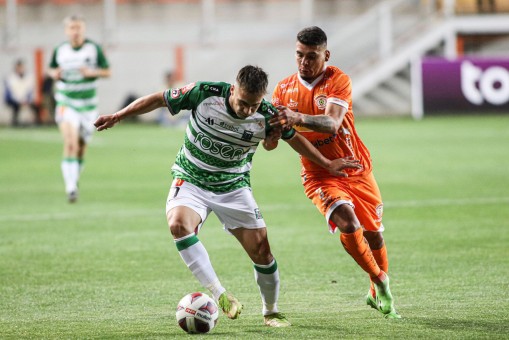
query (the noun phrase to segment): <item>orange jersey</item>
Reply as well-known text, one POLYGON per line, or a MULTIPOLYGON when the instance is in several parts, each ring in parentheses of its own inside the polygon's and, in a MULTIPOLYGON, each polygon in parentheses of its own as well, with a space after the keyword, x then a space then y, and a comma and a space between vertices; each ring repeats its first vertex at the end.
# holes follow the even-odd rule
MULTIPOLYGON (((351 156, 360 161, 363 169, 345 169, 350 177, 363 175, 371 172, 372 165, 369 151, 359 137, 354 126, 354 115, 352 110, 351 87, 350 77, 334 66, 327 66, 325 72, 311 84, 307 83, 296 73, 279 82, 273 92, 272 102, 275 106, 282 105, 296 112, 311 115, 321 115, 325 113, 326 105, 330 103, 346 108, 347 112, 337 133, 331 134, 315 132, 303 127, 295 126, 298 131, 306 138, 329 160, 351 156)), ((303 175, 309 178, 326 177, 330 176, 328 171, 302 156, 301 157, 303 175)))

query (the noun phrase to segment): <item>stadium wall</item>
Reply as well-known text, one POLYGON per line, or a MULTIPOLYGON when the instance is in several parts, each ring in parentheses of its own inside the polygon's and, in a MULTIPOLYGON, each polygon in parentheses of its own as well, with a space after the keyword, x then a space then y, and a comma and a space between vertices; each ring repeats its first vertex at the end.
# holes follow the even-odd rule
MULTIPOLYGON (((200 1, 183 1, 159 2, 146 1, 117 3, 114 20, 105 20, 106 13, 101 0, 84 2, 70 1, 58 5, 53 1, 33 1, 17 5, 17 29, 14 37, 8 37, 5 21, 2 26, 3 45, 0 57, 0 71, 2 76, 11 71, 15 60, 21 58, 26 59, 29 73, 35 71, 34 56, 36 49, 42 50, 44 67, 49 63, 53 47, 65 40, 62 21, 65 16, 76 13, 82 14, 87 20, 87 36, 103 45, 112 68, 112 77, 99 82, 100 113, 109 113, 119 108, 127 97, 132 94, 138 96, 165 88, 164 73, 175 68, 176 49, 182 46, 185 60, 181 84, 198 80, 213 80, 232 81, 238 69, 248 63, 259 65, 270 74, 270 90, 278 79, 294 71, 293 56, 293 42, 297 31, 308 23, 309 17, 301 15, 300 0, 281 0, 277 1, 218 1, 214 10, 212 27, 208 19, 204 18, 200 1)), ((315 0, 313 24, 322 25, 329 33, 339 30, 342 22, 354 17, 377 1, 371 0, 355 1, 351 0, 335 1, 323 1, 315 0)), ((8 108, 0 106, 0 125, 10 120, 8 108)), ((5 2, 0 7, 0 17, 6 18, 5 2)), ((22 118, 31 116, 25 112, 22 118)))

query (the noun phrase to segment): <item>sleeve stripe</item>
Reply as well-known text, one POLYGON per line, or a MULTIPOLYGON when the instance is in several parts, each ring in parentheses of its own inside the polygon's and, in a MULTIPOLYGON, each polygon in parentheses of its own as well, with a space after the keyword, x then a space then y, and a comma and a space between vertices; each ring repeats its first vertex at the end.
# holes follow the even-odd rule
POLYGON ((327 101, 327 103, 332 103, 343 107, 347 109, 349 108, 349 106, 348 102, 345 101, 337 98, 328 98, 327 101))
POLYGON ((174 116, 176 114, 171 107, 169 103, 167 98, 169 94, 170 89, 166 90, 165 91, 163 97, 166 105, 171 115, 174 116))

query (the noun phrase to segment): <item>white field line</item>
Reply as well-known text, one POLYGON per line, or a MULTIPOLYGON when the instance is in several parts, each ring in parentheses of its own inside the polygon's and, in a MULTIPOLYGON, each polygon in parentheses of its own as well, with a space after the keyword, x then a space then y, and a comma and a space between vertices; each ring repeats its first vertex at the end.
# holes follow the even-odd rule
MULTIPOLYGON (((0 222, 32 221, 53 220, 93 219, 116 218, 127 218, 160 215, 164 220, 165 212, 165 208, 163 203, 160 208, 117 210, 91 211, 46 213, 24 214, 2 214, 0 217, 0 222)), ((486 198, 464 199, 437 199, 423 200, 401 201, 391 201, 383 203, 386 208, 418 208, 438 206, 455 206, 484 205, 505 203, 509 203, 509 197, 484 197, 486 198)), ((286 203, 267 205, 261 204, 260 206, 262 211, 291 211, 304 209, 308 209, 312 210, 312 205, 310 201, 309 204, 284 204, 286 203)))

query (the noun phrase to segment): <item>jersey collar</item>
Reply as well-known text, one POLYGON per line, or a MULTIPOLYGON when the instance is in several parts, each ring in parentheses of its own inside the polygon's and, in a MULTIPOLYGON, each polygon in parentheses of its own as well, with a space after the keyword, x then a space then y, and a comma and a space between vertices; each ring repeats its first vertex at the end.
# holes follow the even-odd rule
POLYGON ((323 78, 324 77, 327 66, 325 64, 324 67, 322 74, 318 77, 311 83, 310 83, 305 80, 301 78, 300 73, 297 73, 298 77, 300 83, 307 88, 307 89, 312 90, 316 84, 320 82, 323 78))

